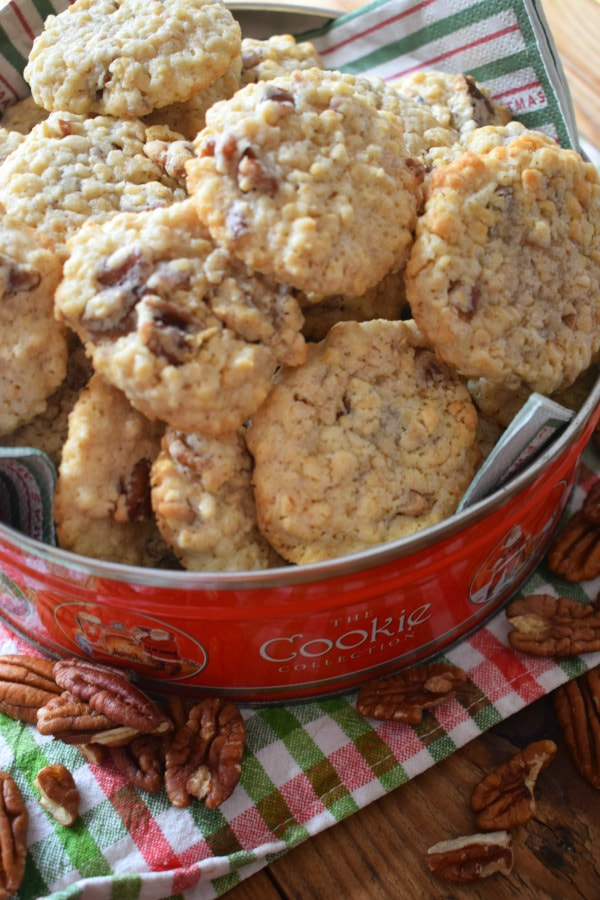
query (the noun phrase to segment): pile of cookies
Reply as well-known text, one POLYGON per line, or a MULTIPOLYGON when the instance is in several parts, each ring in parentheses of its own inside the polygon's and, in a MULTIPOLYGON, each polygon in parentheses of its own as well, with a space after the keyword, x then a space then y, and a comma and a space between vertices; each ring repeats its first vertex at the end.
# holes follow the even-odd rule
POLYGON ((262 41, 242 37, 238 23, 219 0, 139 4, 138 0, 77 0, 62 13, 48 18, 33 46, 24 75, 33 96, 8 110, 3 119, 0 172, 2 304, 0 435, 4 445, 33 445, 47 451, 59 468, 55 513, 59 546, 81 554, 122 563, 212 571, 237 571, 322 561, 403 537, 451 516, 487 452, 532 390, 576 406, 588 393, 600 347, 600 188, 597 171, 577 154, 514 121, 470 76, 423 71, 390 83, 325 69, 313 45, 281 34, 262 41))

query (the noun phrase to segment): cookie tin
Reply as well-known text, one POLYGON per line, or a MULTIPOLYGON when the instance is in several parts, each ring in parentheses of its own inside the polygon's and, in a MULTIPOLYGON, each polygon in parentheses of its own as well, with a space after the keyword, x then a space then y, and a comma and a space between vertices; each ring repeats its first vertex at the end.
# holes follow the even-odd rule
POLYGON ((576 479, 580 456, 600 416, 600 380, 575 418, 546 451, 520 475, 487 498, 439 524, 407 538, 346 557, 316 564, 244 573, 189 573, 136 568, 87 559, 38 542, 0 524, 0 617, 21 636, 57 656, 78 655, 134 670, 148 690, 196 696, 217 693, 245 702, 293 700, 342 691, 432 656, 477 628, 509 599, 538 564, 558 523, 576 479))
MULTIPOLYGON (((581 454, 600 417, 600 380, 581 409, 559 437, 527 469, 489 497, 433 527, 406 538, 353 555, 316 564, 244 573, 191 573, 135 568, 84 558, 34 540, 0 523, 0 618, 21 637, 57 657, 76 655, 134 670, 143 686, 156 692, 198 696, 214 693, 253 703, 309 698, 351 689, 368 680, 427 659, 477 629, 512 596, 541 560, 575 483, 581 454)), ((228 4, 244 18, 244 33, 255 38, 283 32, 299 33, 336 15, 316 4, 300 8, 248 1, 228 4)))

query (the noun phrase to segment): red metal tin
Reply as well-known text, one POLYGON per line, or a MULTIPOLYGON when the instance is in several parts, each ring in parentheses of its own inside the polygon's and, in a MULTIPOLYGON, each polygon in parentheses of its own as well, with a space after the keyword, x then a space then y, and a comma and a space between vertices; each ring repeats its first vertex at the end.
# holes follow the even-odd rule
POLYGON ((600 381, 577 416, 549 450, 512 482, 478 504, 424 532, 356 555, 317 564, 246 573, 215 573, 170 572, 128 567, 86 559, 34 541, 0 524, 0 615, 12 629, 58 656, 79 655, 133 669, 149 689, 194 695, 227 694, 241 701, 291 700, 340 691, 432 656, 479 626, 516 591, 541 559, 576 479, 579 459, 600 414, 600 381))

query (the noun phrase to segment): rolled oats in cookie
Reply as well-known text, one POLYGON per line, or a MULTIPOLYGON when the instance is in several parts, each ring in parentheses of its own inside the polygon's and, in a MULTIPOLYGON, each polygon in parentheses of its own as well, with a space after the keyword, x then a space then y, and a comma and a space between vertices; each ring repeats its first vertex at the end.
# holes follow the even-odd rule
POLYGON ((191 199, 166 208, 143 213, 118 215, 103 225, 86 225, 71 240, 63 278, 55 297, 57 312, 81 337, 93 359, 95 369, 126 394, 133 405, 150 418, 156 417, 183 431, 215 435, 238 429, 262 402, 270 389, 272 377, 279 364, 297 365, 305 359, 305 344, 301 332, 303 319, 294 293, 255 273, 231 258, 223 248, 217 247, 197 217, 191 199))
POLYGON ((249 266, 295 288, 323 296, 340 293, 358 296, 390 272, 401 268, 407 256, 421 196, 422 166, 407 154, 402 124, 392 112, 382 110, 380 100, 365 78, 311 68, 243 87, 230 100, 214 105, 207 113, 207 125, 195 140, 196 158, 187 163, 188 185, 199 214, 214 238, 249 266))
POLYGON ((192 96, 189 100, 156 109, 143 119, 149 125, 165 125, 172 130, 181 134, 188 140, 192 141, 204 126, 206 112, 215 103, 221 100, 228 99, 239 89, 242 67, 241 54, 234 59, 226 73, 207 87, 192 96))
POLYGON ((24 135, 17 131, 13 131, 0 126, 0 163, 4 162, 22 143, 24 139, 24 135))
POLYGON ((154 521, 150 501, 150 472, 152 463, 158 454, 164 425, 158 422, 151 422, 133 408, 122 393, 108 384, 99 374, 94 374, 69 415, 68 436, 63 449, 54 504, 58 546, 82 555, 125 564, 153 566, 166 551, 154 521))
POLYGON ((156 108, 187 100, 225 74, 234 59, 241 51, 241 32, 238 24, 220 0, 76 0, 61 13, 47 18, 42 32, 34 41, 24 75, 36 103, 50 111, 66 110, 78 114, 97 113, 127 118, 146 115, 156 108))
MULTIPOLYGON (((120 211, 139 211, 168 205, 186 196, 185 189, 144 153, 149 132, 141 121, 118 119, 102 116, 87 118, 66 113, 52 113, 46 120, 37 125, 22 140, 18 153, 13 153, 0 167, 0 204, 11 214, 50 238, 58 255, 64 258, 66 241, 86 220, 103 221, 120 211)), ((168 136, 168 129, 161 129, 163 140, 168 136)), ((173 141, 181 141, 181 135, 172 134, 173 141)))
POLYGON ((432 173, 426 186, 426 201, 405 273, 407 296, 413 316, 438 356, 468 378, 485 378, 513 389, 524 386, 548 395, 570 385, 592 363, 600 348, 600 182, 597 170, 573 151, 562 149, 531 132, 481 155, 469 152, 432 173))
POLYGON ((240 431, 213 438, 167 429, 162 442, 162 449, 152 468, 151 481, 152 503, 162 535, 186 570, 235 571, 267 568, 274 552, 257 528, 251 475, 253 465, 240 431))
POLYGON ((67 438, 68 428, 68 416, 93 373, 91 362, 78 338, 71 331, 67 336, 67 346, 68 350, 66 375, 54 392, 47 399, 46 408, 32 419, 14 431, 0 439, 0 445, 15 447, 34 447, 46 453, 58 469, 60 463, 62 448, 67 438))
POLYGON ((375 320, 363 323, 346 322, 335 324, 324 341, 309 345, 306 363, 296 369, 283 369, 270 395, 253 417, 245 438, 255 461, 254 480, 257 518, 261 531, 283 558, 295 563, 311 563, 347 554, 403 537, 442 520, 454 512, 481 459, 476 444, 477 414, 464 384, 428 350, 413 322, 375 320))
POLYGON ((405 293, 403 271, 389 274, 379 283, 359 297, 336 295, 322 299, 317 302, 311 302, 310 298, 300 298, 305 322, 301 331, 307 340, 318 341, 324 339, 330 328, 338 321, 367 321, 371 319, 383 319, 396 320, 401 318, 403 312, 408 311, 405 293))
POLYGON ((55 289, 61 277, 61 265, 48 240, 17 220, 4 216, 0 220, 0 434, 8 434, 46 409, 47 399, 62 381, 66 372, 67 347, 64 327, 57 322, 54 316, 53 298, 55 289))
POLYGON ((449 73, 432 70, 421 70, 392 80, 388 83, 405 97, 415 100, 431 109, 439 123, 445 127, 454 129, 459 132, 461 139, 465 139, 476 128, 489 125, 504 125, 512 119, 512 114, 508 108, 494 102, 487 90, 470 75, 449 73))
POLYGON ((325 67, 314 45, 309 41, 297 42, 291 34, 277 34, 264 39, 257 39, 246 37, 242 37, 242 71, 241 78, 242 84, 254 83, 258 81, 270 80, 278 76, 298 69, 321 68, 325 67))

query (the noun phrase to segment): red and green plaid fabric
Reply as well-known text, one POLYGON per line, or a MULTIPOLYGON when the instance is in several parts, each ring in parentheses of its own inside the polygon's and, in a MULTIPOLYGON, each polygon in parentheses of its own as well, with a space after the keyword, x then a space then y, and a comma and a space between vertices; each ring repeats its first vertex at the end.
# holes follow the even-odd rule
MULTIPOLYGON (((30 815, 25 878, 17 896, 23 900, 82 898, 97 900, 151 900, 178 897, 197 900, 219 896, 301 841, 329 827, 419 774, 497 723, 600 661, 600 652, 568 660, 539 659, 518 654, 508 647, 506 618, 502 612, 485 627, 441 657, 464 668, 469 676, 466 690, 458 698, 428 714, 420 727, 371 721, 356 714, 354 694, 296 704, 244 709, 248 735, 240 782, 231 798, 217 810, 208 811, 198 802, 184 810, 172 808, 164 792, 154 795, 134 790, 112 766, 92 767, 71 747, 42 736, 34 728, 0 715, 0 767, 12 773, 26 800, 30 815), (41 766, 61 761, 73 772, 81 794, 80 818, 71 829, 62 828, 40 807, 33 781, 41 766)), ((323 32, 311 35, 329 67, 391 79, 419 67, 469 72, 529 126, 544 129, 565 145, 576 144, 569 105, 562 95, 561 73, 551 63, 556 54, 546 37, 539 4, 528 0, 381 0, 338 20, 323 32)), ((27 94, 21 75, 33 38, 48 15, 66 8, 68 0, 12 0, 0 10, 0 108, 27 94)), ((552 579, 542 564, 521 592, 558 592, 587 603, 596 596, 600 583, 571 586, 552 579)), ((569 512, 578 506, 585 491, 600 472, 600 459, 589 447, 569 512)), ((31 652, 31 648, 0 625, 0 652, 31 652)))

